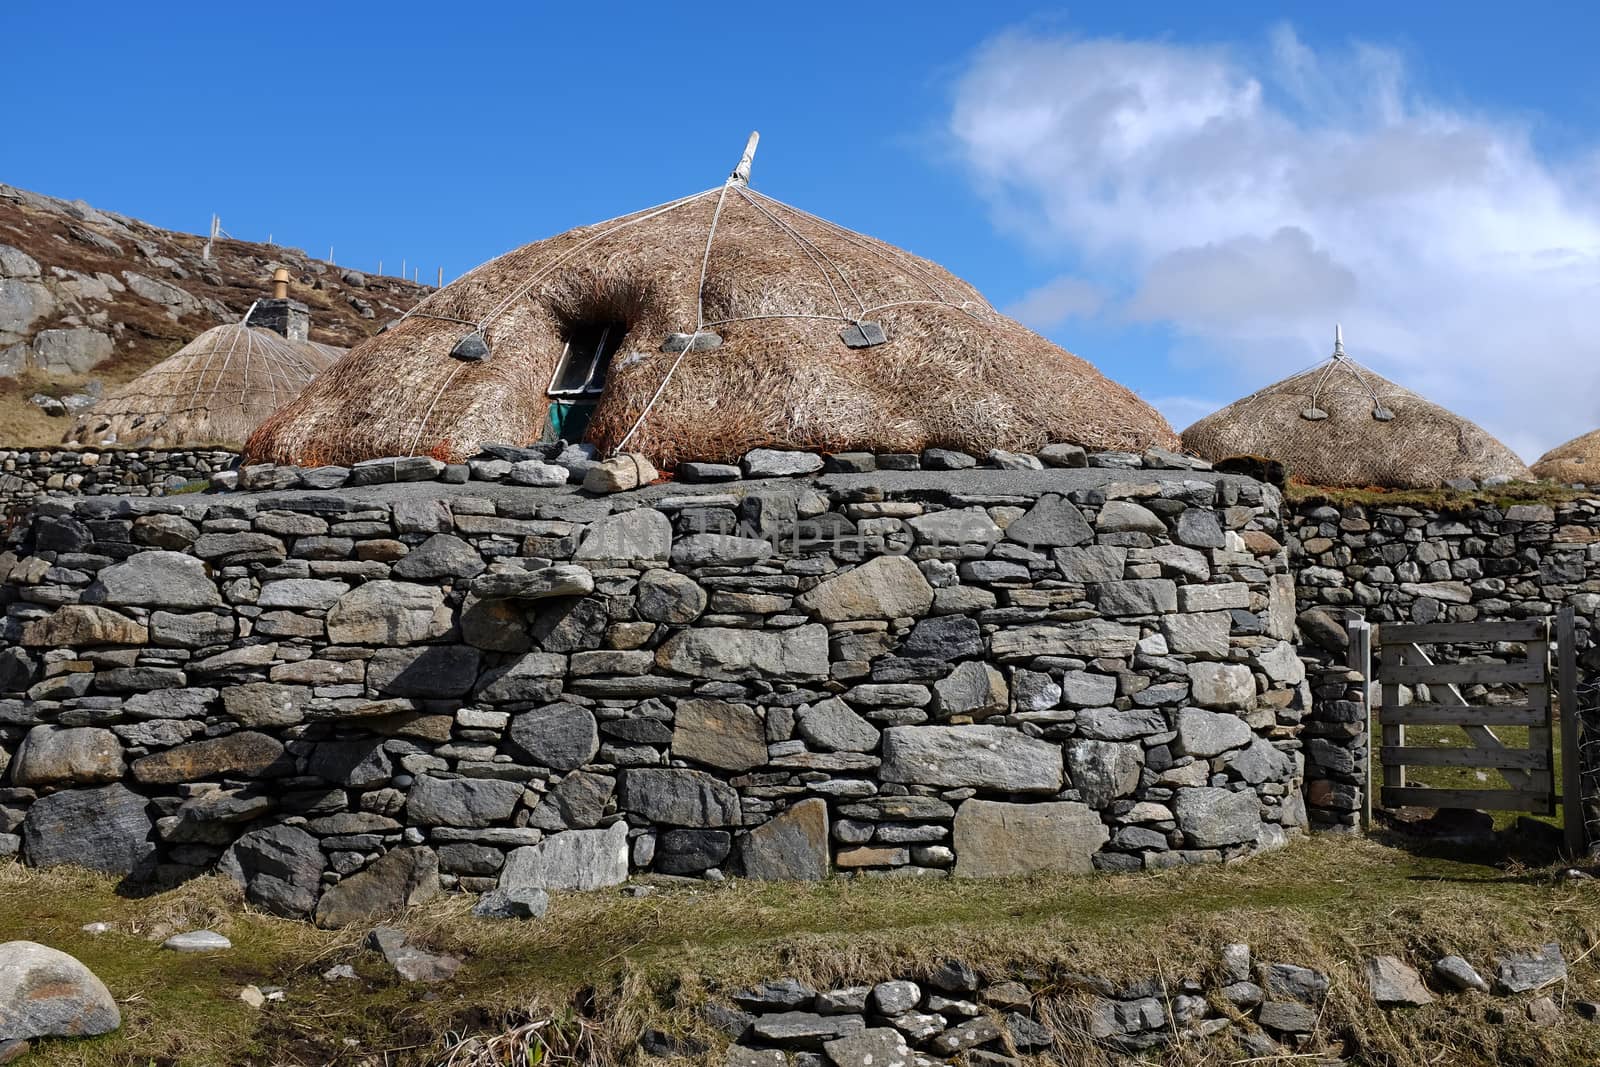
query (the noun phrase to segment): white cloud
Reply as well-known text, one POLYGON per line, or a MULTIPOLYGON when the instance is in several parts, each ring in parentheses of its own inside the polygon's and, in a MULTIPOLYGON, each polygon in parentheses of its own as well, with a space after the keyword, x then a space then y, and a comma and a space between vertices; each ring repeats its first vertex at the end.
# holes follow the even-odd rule
POLYGON ((1107 294, 1102 287, 1078 278, 1060 277, 1030 291, 1015 303, 1004 309, 1006 314, 1036 330, 1047 330, 1059 326, 1073 318, 1091 318, 1099 312, 1107 300, 1107 294))
MULTIPOLYGON (((1524 124, 1441 104, 1414 90, 1400 55, 1368 44, 1321 54, 1281 28, 1260 48, 1237 50, 1159 42, 1008 34, 980 48, 958 85, 948 128, 1001 224, 1041 250, 1067 252, 1114 292, 1100 314, 1171 325, 1190 351, 1198 344, 1235 373, 1239 394, 1314 362, 1328 351, 1332 321, 1343 320, 1350 352, 1393 378, 1479 421, 1528 456, 1600 424, 1600 218, 1594 159, 1568 165, 1539 153, 1524 124)), ((1052 282, 1020 302, 1027 310, 1052 282)))

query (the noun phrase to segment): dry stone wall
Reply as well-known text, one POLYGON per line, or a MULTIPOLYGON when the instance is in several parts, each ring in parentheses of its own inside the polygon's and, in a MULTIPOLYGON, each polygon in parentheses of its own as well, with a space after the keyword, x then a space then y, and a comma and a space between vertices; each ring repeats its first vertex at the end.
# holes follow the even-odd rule
POLYGON ((1443 513, 1406 506, 1302 505, 1289 516, 1289 548, 1296 579, 1301 628, 1308 642, 1341 654, 1345 644, 1342 619, 1354 615, 1375 622, 1433 623, 1511 620, 1549 616, 1565 605, 1576 609, 1581 649, 1591 647, 1590 631, 1600 610, 1600 499, 1582 498, 1563 503, 1486 506, 1443 513))
POLYGON ((1200 472, 1055 469, 876 472, 691 485, 667 484, 604 497, 566 488, 424 482, 310 491, 43 500, 0 558, 0 852, 170 882, 221 865, 260 906, 336 926, 452 889, 597 888, 638 873, 816 879, 828 874, 975 876, 1210 863, 1278 844, 1304 827, 1299 733, 1311 693, 1291 636, 1295 604, 1275 489, 1244 478, 1200 472))
POLYGON ((84 495, 162 495, 191 485, 208 483, 213 474, 233 468, 238 462, 238 453, 226 450, 26 450, 0 450, 0 514, 13 520, 46 493, 62 493, 84 495))
MULTIPOLYGON (((1355 830, 1364 801, 1363 777, 1370 744, 1367 709, 1359 677, 1346 670, 1348 618, 1364 618, 1373 624, 1499 621, 1546 617, 1569 605, 1575 610, 1580 669, 1588 677, 1600 669, 1593 628, 1600 611, 1600 499, 1580 498, 1556 504, 1483 505, 1443 512, 1402 505, 1344 506, 1305 502, 1286 515, 1288 549, 1297 587, 1298 625, 1315 696, 1305 733, 1308 808, 1313 828, 1355 830)), ((1431 654, 1446 659, 1484 654, 1483 647, 1435 647, 1431 654)), ((1468 687, 1466 694, 1473 701, 1494 699, 1481 687, 1468 687)))

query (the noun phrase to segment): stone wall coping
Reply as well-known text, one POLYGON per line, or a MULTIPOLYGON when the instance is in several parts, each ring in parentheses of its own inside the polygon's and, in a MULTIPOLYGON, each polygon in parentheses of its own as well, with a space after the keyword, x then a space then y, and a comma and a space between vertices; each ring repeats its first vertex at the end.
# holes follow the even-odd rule
POLYGON ((1263 486, 1247 476, 1210 472, 1081 468, 1044 470, 884 471, 701 484, 666 482, 611 495, 590 494, 575 485, 548 488, 479 481, 456 484, 433 481, 386 483, 326 490, 303 489, 172 495, 161 497, 103 495, 92 497, 54 496, 40 499, 98 515, 162 513, 202 516, 210 507, 253 502, 257 508, 291 510, 341 510, 341 500, 357 504, 384 504, 401 501, 470 499, 487 501, 550 504, 590 502, 652 506, 668 499, 796 495, 814 489, 845 491, 876 487, 888 494, 913 496, 976 495, 1034 497, 1106 488, 1112 485, 1151 486, 1208 485, 1263 486))

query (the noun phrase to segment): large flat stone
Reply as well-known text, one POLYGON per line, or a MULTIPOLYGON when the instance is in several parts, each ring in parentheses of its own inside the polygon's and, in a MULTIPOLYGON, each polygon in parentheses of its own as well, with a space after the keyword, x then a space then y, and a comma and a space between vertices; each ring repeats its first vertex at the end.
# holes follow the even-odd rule
POLYGON ((879 556, 849 571, 821 583, 798 598, 795 604, 822 622, 919 617, 925 614, 933 601, 933 590, 915 563, 905 556, 879 556))
POLYGON ((752 831, 742 842, 743 869, 746 876, 763 880, 794 880, 819 881, 827 876, 829 869, 829 821, 826 801, 819 798, 808 798, 798 802, 752 831))
POLYGON ((801 708, 797 718, 797 731, 812 748, 821 750, 866 753, 876 749, 880 735, 880 730, 858 714, 839 698, 831 698, 801 708))
POLYGON ((293 760, 285 755, 283 743, 268 735, 253 731, 240 731, 225 736, 189 743, 143 757, 132 764, 132 775, 137 782, 149 784, 177 784, 226 775, 253 777, 281 776, 293 772, 293 760))
POLYGON ((652 508, 646 507, 606 517, 592 524, 585 533, 573 557, 578 560, 667 560, 671 557, 672 539, 671 522, 665 514, 652 508))
POLYGON ((1006 792, 1057 792, 1063 785, 1062 751, 1058 746, 1005 727, 972 725, 964 726, 896 726, 885 731, 882 740, 883 762, 880 773, 884 781, 954 788, 975 788, 1006 792))
POLYGON ((92 727, 73 728, 50 725, 41 725, 30 729, 11 764, 10 783, 24 787, 91 785, 119 780, 125 771, 123 751, 116 735, 107 729, 92 727))
POLYGON ((30 806, 22 827, 23 855, 30 864, 40 868, 71 864, 110 874, 126 875, 140 872, 154 860, 155 845, 149 840, 154 828, 145 799, 118 783, 98 788, 57 792, 41 798, 30 806))
POLYGON ((22 645, 33 648, 86 647, 109 645, 126 646, 143 646, 150 639, 147 626, 111 609, 86 605, 64 605, 47 617, 30 623, 22 629, 22 645))
POLYGON ((1209 758, 1248 744, 1253 735, 1249 725, 1235 714, 1224 712, 1213 712, 1198 708, 1184 708, 1179 711, 1177 726, 1179 743, 1185 753, 1200 758, 1209 758))
POLYGON ((1074 802, 1026 804, 1001 803, 972 799, 961 804, 956 813, 952 841, 956 855, 955 874, 959 877, 1008 877, 1046 871, 1088 873, 1093 870, 1091 856, 1109 841, 1109 830, 1088 806, 1074 802))
POLYGON ((124 561, 104 568, 97 573, 95 581, 85 593, 85 602, 118 605, 186 609, 213 607, 222 603, 220 594, 201 560, 181 553, 168 551, 149 551, 135 554, 124 561))
POLYGON ((1027 626, 1001 630, 993 635, 990 642, 991 653, 997 658, 1006 661, 1043 656, 1058 656, 1087 658, 1127 658, 1132 656, 1140 636, 1140 628, 1107 620, 1092 619, 1078 622, 1027 626))
POLYGON ((425 847, 392 849, 361 871, 344 879, 324 892, 317 906, 315 917, 318 926, 334 929, 398 913, 409 907, 425 902, 439 893, 438 860, 433 850, 425 847))
POLYGON ((1100 585, 1096 605, 1102 613, 1111 616, 1126 616, 1170 613, 1177 610, 1177 586, 1171 579, 1137 579, 1133 580, 1108 582, 1100 585))
POLYGON ((629 768, 620 771, 617 797, 621 809, 659 824, 688 827, 722 827, 739 825, 743 819, 739 795, 731 786, 707 773, 681 769, 629 768))
POLYGON ((443 779, 423 774, 415 780, 407 795, 406 816, 408 824, 426 826, 485 827, 510 818, 522 796, 523 788, 521 782, 474 778, 443 779))
POLYGON ((1260 833, 1260 803, 1253 790, 1231 791, 1226 789, 1202 787, 1179 789, 1173 806, 1179 826, 1194 848, 1218 848, 1255 841, 1260 833))
POLYGON ((329 641, 335 644, 401 646, 424 642, 443 636, 451 626, 443 588, 378 579, 364 584, 340 596, 328 613, 326 623, 329 641))
POLYGON ((1005 531, 1005 539, 1035 547, 1068 547, 1081 545, 1093 539, 1094 532, 1078 509, 1059 494, 1047 494, 1039 498, 1029 511, 1009 524, 1005 531))
POLYGON ((437 533, 412 550, 394 565, 392 573, 400 578, 411 580, 468 579, 480 574, 486 566, 478 551, 468 542, 451 534, 437 533))
POLYGON ((502 891, 531 888, 589 891, 618 884, 626 880, 629 872, 629 849, 626 823, 619 821, 602 830, 576 830, 555 834, 536 844, 511 851, 500 874, 499 886, 502 891))
POLYGON ((660 647, 656 662, 663 669, 680 674, 717 680, 740 680, 762 677, 792 680, 814 680, 827 677, 829 670, 827 629, 819 624, 778 631, 767 631, 712 627, 699 627, 676 634, 660 647))
POLYGON ((368 664, 367 685, 389 696, 438 698, 463 696, 472 689, 477 677, 480 655, 476 649, 463 645, 436 645, 416 647, 379 649, 368 664))
POLYGON ((737 773, 763 765, 768 760, 764 721, 748 706, 718 700, 693 699, 680 701, 677 707, 670 750, 674 757, 737 773))
POLYGON ((1206 662, 1196 662, 1188 666, 1192 697, 1196 703, 1212 708, 1251 708, 1256 696, 1255 680, 1249 668, 1243 665, 1206 662))

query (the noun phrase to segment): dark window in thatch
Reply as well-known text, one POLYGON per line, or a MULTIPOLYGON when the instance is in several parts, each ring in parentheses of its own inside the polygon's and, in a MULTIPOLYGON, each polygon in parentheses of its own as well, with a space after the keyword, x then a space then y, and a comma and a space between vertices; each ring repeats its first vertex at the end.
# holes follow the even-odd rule
POLYGON ((548 392, 551 397, 596 397, 603 391, 609 362, 622 341, 626 331, 622 324, 583 322, 569 328, 563 355, 554 373, 548 392))

